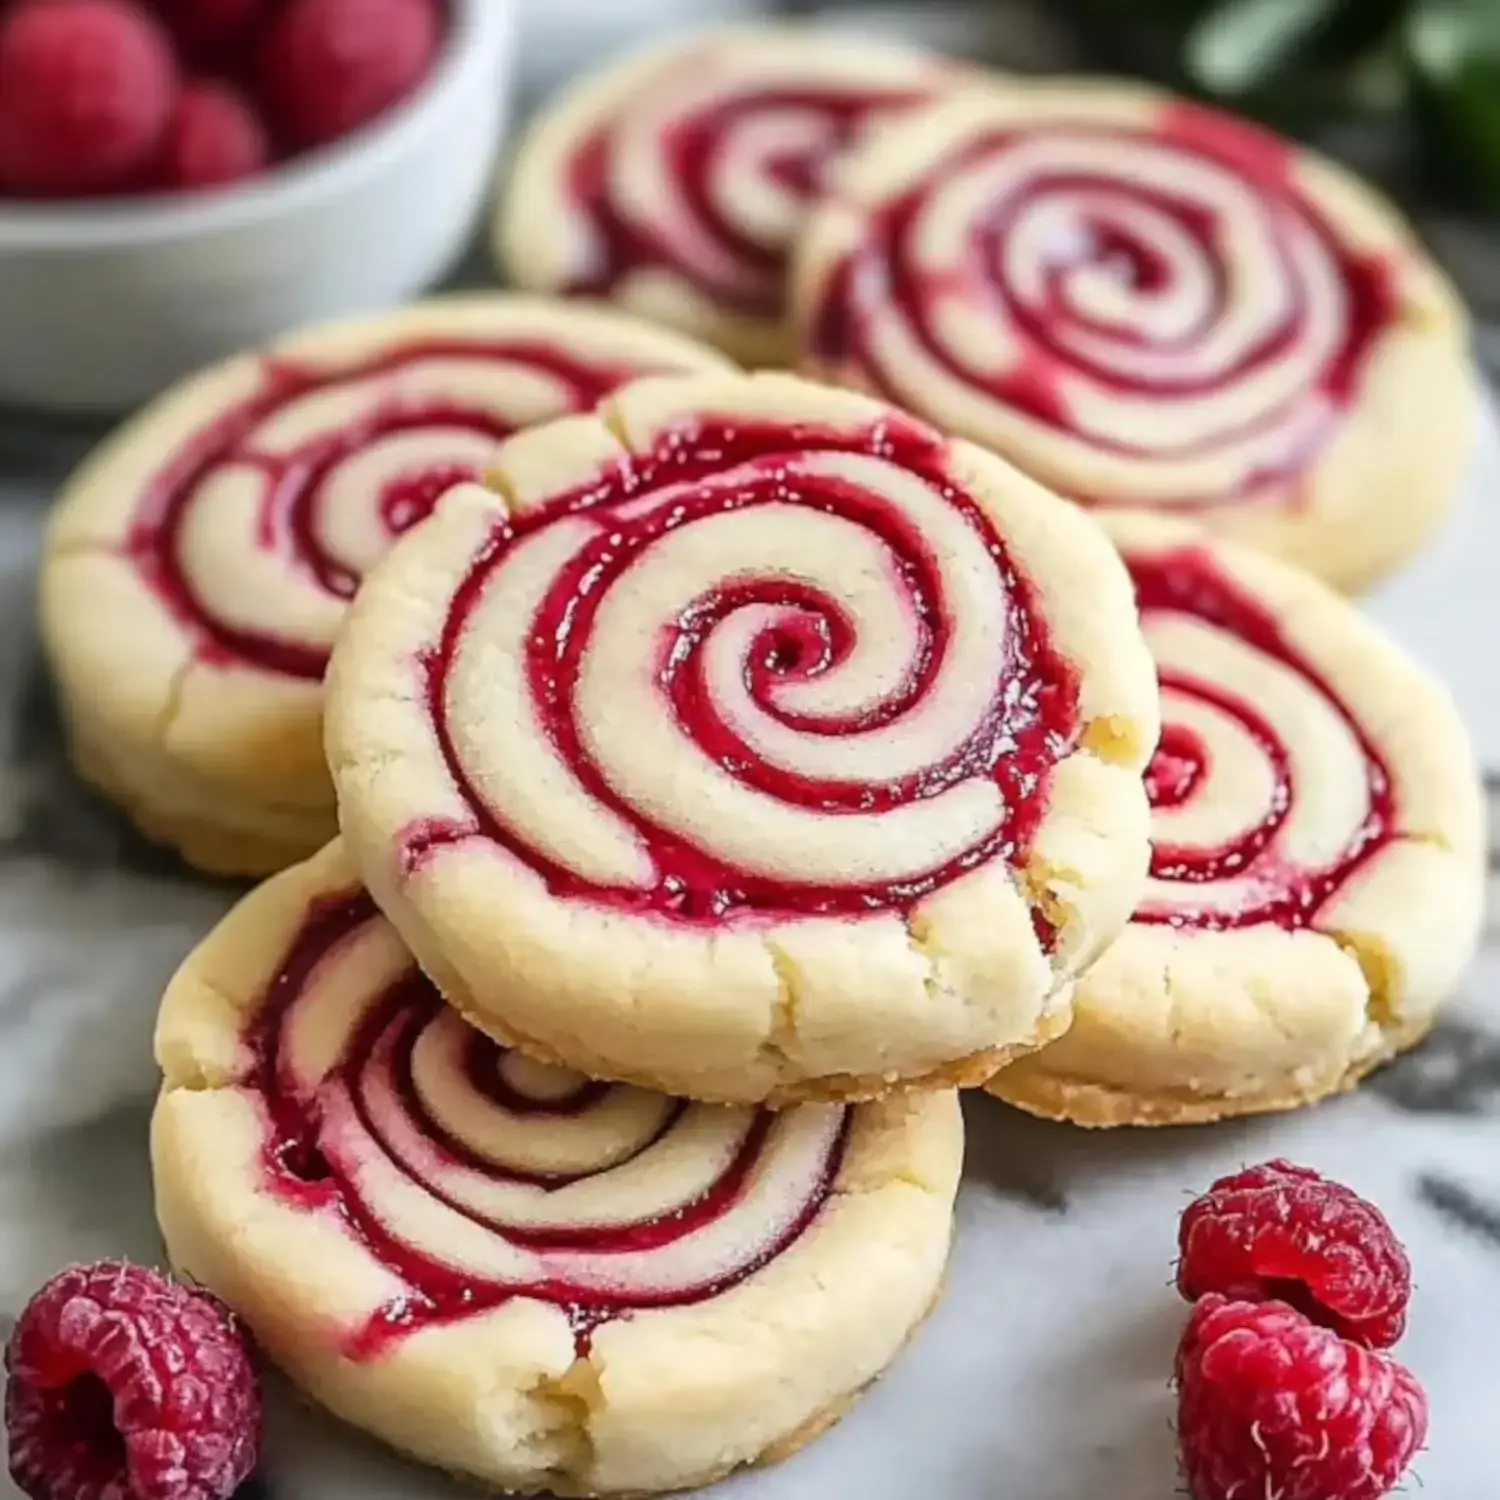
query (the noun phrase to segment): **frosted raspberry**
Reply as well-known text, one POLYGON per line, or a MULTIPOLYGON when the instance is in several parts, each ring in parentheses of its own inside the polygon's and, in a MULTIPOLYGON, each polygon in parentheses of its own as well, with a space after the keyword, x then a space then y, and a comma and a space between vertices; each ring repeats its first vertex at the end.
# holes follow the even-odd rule
POLYGON ((82 196, 124 190, 139 185, 161 143, 176 105, 176 66, 167 33, 142 8, 125 0, 49 0, 20 6, 0 20, 0 185, 16 194, 50 197, 82 196))
POLYGON ((12 1478, 32 1500, 227 1500, 251 1473, 258 1459, 262 1413, 258 1380, 240 1330, 226 1309, 206 1293, 176 1284, 153 1270, 118 1262, 67 1269, 44 1287, 25 1309, 6 1350, 5 1414, 12 1478))
POLYGON ((190 84, 183 92, 168 136, 163 165, 164 185, 182 189, 204 188, 236 182, 261 172, 271 159, 267 133, 247 100, 229 85, 206 82, 190 84))
POLYGON ((1391 1492, 1426 1439, 1428 1417, 1427 1398, 1413 1375, 1388 1355, 1365 1348, 1315 1324, 1285 1303, 1232 1301, 1211 1293, 1196 1305, 1179 1347, 1176 1364, 1180 1464, 1192 1500, 1378 1500, 1391 1492))
POLYGON ((370 121, 409 94, 430 69, 440 44, 441 29, 436 0, 292 0, 269 33, 262 57, 262 89, 275 126, 290 145, 305 147, 331 141, 370 121))
POLYGON ((1190 1301, 1210 1292, 1250 1301, 1277 1298, 1303 1311, 1311 1319, 1369 1347, 1390 1348, 1402 1334, 1412 1285, 1409 1261, 1387 1220, 1375 1206, 1357 1194, 1307 1168, 1278 1160, 1220 1179, 1181 1216, 1177 1288, 1190 1301))

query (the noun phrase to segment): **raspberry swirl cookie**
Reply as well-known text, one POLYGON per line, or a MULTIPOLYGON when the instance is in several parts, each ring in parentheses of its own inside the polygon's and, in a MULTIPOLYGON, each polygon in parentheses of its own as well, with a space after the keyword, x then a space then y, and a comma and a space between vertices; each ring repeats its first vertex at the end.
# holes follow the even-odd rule
POLYGON ((702 1484, 741 1464, 782 1458, 834 1421, 896 1354, 939 1295, 963 1148, 957 1096, 942 1091, 864 1105, 812 1104, 781 1112, 705 1106, 588 1079, 505 1051, 442 1005, 336 844, 251 894, 186 962, 164 998, 156 1044, 165 1079, 152 1130, 158 1213, 172 1261, 236 1308, 267 1352, 325 1406, 409 1453, 503 1489, 581 1494, 659 1491, 702 1484))
POLYGON ((329 676, 328 745, 344 831, 371 891, 451 1001, 497 1038, 546 1060, 696 1098, 742 1100, 874 1095, 895 1084, 973 1083, 1066 1024, 1066 981, 1126 920, 1144 877, 1148 817, 1140 777, 1156 735, 1156 688, 1122 566, 1099 528, 991 454, 941 437, 869 398, 770 374, 642 380, 606 401, 598 414, 533 428, 501 449, 490 489, 462 487, 374 573, 356 603, 329 676))
POLYGON ((1148 890, 1125 933, 1076 986, 1074 1026, 1060 1042, 993 1079, 992 1092, 1033 1112, 1090 1125, 1180 1123, 1292 1107, 1347 1086, 1422 1036, 1474 950, 1481 916, 1483 815, 1478 780, 1463 727, 1447 695, 1347 604, 1317 580, 1235 544, 1204 542, 1173 522, 1122 518, 1113 525, 1135 580, 1146 636, 1158 663, 1165 727, 1146 779, 1153 808, 1153 852, 1148 890))
POLYGON ((450 484, 479 474, 501 438, 523 425, 593 406, 614 385, 643 373, 723 367, 718 355, 607 310, 495 296, 439 300, 371 320, 318 329, 193 377, 122 428, 68 481, 50 531, 41 579, 42 622, 79 769, 124 806, 147 832, 175 845, 197 866, 230 874, 275 870, 318 849, 334 832, 333 800, 321 749, 322 676, 347 606, 362 576, 450 484))
POLYGON ((792 353, 784 308, 787 252, 810 203, 823 186, 833 157, 864 135, 873 120, 931 97, 959 75, 956 65, 919 51, 814 31, 770 27, 726 31, 653 49, 586 79, 543 113, 519 152, 495 225, 496 250, 512 281, 535 290, 607 296, 663 323, 705 338, 751 364, 784 364, 792 353))
POLYGON ((1337 167, 1251 125, 1166 96, 1111 84, 1020 84, 909 113, 845 163, 837 192, 811 217, 796 260, 794 300, 799 339, 808 371, 876 392, 1000 452, 1062 494, 1099 507, 1173 511, 1287 557, 1347 589, 1366 584, 1413 552, 1444 515, 1460 484, 1476 407, 1463 314, 1454 292, 1389 206, 1337 167))

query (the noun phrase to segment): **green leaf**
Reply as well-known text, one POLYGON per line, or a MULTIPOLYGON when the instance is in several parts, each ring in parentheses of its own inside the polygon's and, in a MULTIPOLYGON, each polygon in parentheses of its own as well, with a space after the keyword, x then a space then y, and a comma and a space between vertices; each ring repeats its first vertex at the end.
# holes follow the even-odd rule
POLYGON ((1458 62, 1456 70, 1445 77, 1441 86, 1430 90, 1423 119, 1428 148, 1426 164, 1436 186, 1447 188, 1464 200, 1492 210, 1500 206, 1500 57, 1479 56, 1458 62))
POLYGON ((1166 24, 1181 25, 1214 8, 1215 0, 1145 0, 1082 0, 1083 8, 1113 22, 1127 21, 1137 27, 1148 27, 1166 24))
POLYGON ((1406 24, 1406 44, 1416 68, 1435 83, 1454 80, 1474 61, 1489 58, 1500 62, 1500 0, 1429 0, 1415 7, 1406 24))
POLYGON ((1332 14, 1339 0, 1232 0, 1194 26, 1185 43, 1185 62, 1190 73, 1205 87, 1224 94, 1238 94, 1266 81, 1332 14))

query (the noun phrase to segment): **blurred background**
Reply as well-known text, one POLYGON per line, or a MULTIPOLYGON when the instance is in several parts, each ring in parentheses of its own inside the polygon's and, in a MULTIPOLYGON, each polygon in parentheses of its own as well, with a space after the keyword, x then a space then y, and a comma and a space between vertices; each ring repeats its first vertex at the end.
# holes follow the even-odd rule
POLYGON ((1500 319, 1500 0, 910 0, 881 4, 832 0, 521 0, 522 105, 582 65, 627 43, 678 26, 765 15, 810 16, 858 29, 905 36, 1017 71, 1130 71, 1254 116, 1342 158, 1377 180, 1412 212, 1481 312, 1500 319))
MULTIPOLYGON (((1350 163, 1401 202, 1460 283, 1479 320, 1478 354, 1492 377, 1500 371, 1500 0, 885 0, 477 0, 454 11, 491 28, 495 55, 479 88, 493 93, 513 125, 563 80, 621 51, 686 28, 771 17, 810 19, 859 32, 901 37, 1015 72, 1131 72, 1261 119, 1350 163)), ((346 269, 379 276, 378 262, 435 212, 420 196, 428 189, 461 237, 475 210, 482 163, 473 97, 451 109, 470 118, 469 138, 412 149, 407 177, 376 184, 364 203, 330 203, 324 220, 287 220, 300 242, 283 233, 204 244, 180 271, 157 246, 113 280, 62 266, 69 328, 88 326, 76 350, 62 349, 43 322, 58 294, 17 283, 0 303, 0 336, 8 336, 13 356, 29 332, 40 356, 86 368, 103 319, 118 316, 144 278, 171 284, 175 328, 147 308, 119 338, 133 349, 196 338, 204 347, 163 351, 163 367, 140 382, 148 390, 222 352, 214 340, 232 347, 315 316, 346 269), (303 307, 255 308, 248 332, 208 326, 240 299, 244 284, 259 276, 262 301, 280 301, 287 284, 303 283, 303 307), (175 288, 215 263, 233 298, 200 286, 197 308, 178 308, 175 288), (463 186, 442 187, 457 156, 475 157, 472 208, 463 186), (322 244, 330 267, 316 296, 308 254, 322 244), (341 236, 355 249, 341 266, 327 240, 341 236)), ((106 426, 107 419, 57 415, 63 403, 45 399, 16 403, 37 388, 37 358, 27 353, 11 360, 23 373, 0 383, 0 487, 44 484, 61 474, 106 426)), ((494 276, 478 243, 458 261, 441 246, 404 248, 439 265, 450 285, 484 285, 494 276)), ((387 286, 371 286, 349 305, 377 305, 434 277, 390 265, 387 286)), ((0 212, 0 252, 14 249, 0 212)), ((0 0, 0 16, 18 7, 18 0, 0 0)))
MULTIPOLYGON (((1349 162, 1400 201, 1462 286, 1480 321, 1479 355, 1492 375, 1500 371, 1500 0, 885 0, 481 0, 495 26, 507 33, 501 90, 513 122, 565 78, 624 49, 686 27, 769 17, 809 18, 862 32, 903 37, 1017 72, 1130 72, 1251 115, 1349 162)), ((0 482, 50 478, 66 467, 101 429, 101 422, 15 410, 0 389, 0 482)), ((456 285, 486 284, 492 273, 477 244, 449 279, 456 285)), ((11 323, 24 319, 33 299, 29 293, 6 312, 11 323)))

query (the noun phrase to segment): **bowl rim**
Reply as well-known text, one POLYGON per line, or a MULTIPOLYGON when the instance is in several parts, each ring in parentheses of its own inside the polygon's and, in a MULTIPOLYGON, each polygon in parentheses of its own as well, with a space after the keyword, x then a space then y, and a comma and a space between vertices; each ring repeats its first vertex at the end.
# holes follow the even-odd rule
POLYGON ((0 250, 87 251, 128 244, 138 245, 231 230, 269 221, 366 179, 424 131, 455 89, 467 84, 477 69, 504 66, 511 46, 514 8, 512 0, 447 0, 449 15, 443 46, 434 66, 414 92, 375 120, 337 141, 313 149, 240 186, 192 194, 156 194, 117 200, 86 200, 59 204, 0 200, 0 250))

